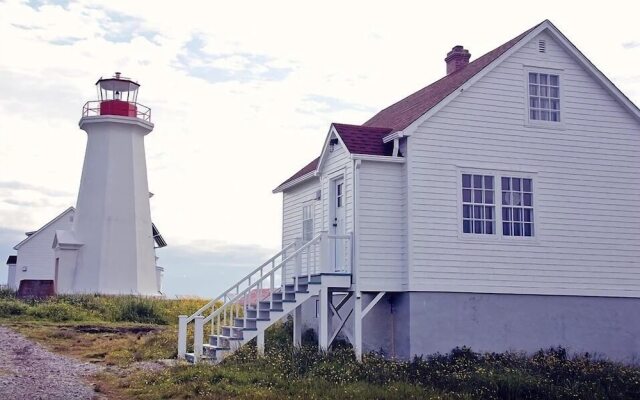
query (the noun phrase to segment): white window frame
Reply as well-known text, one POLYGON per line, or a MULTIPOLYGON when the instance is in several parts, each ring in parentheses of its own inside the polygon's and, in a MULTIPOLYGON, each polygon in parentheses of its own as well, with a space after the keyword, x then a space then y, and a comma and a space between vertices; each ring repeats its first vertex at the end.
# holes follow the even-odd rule
POLYGON ((313 238, 315 231, 315 209, 314 205, 314 201, 304 202, 302 208, 302 230, 301 237, 304 243, 308 242, 313 238), (310 227, 311 227, 309 236, 305 235, 306 229, 305 222, 310 221, 310 227))
POLYGON ((524 118, 526 126, 547 128, 552 129, 564 129, 566 121, 567 100, 565 94, 566 83, 562 69, 537 66, 525 66, 524 69, 523 81, 524 87, 524 118), (556 121, 534 120, 530 118, 529 78, 530 73, 557 75, 559 80, 559 93, 560 107, 559 109, 560 121, 556 121))
POLYGON ((456 171, 457 209, 458 239, 465 241, 481 241, 485 242, 506 241, 513 243, 521 242, 529 244, 536 243, 540 240, 541 234, 541 228, 538 220, 538 216, 541 208, 539 199, 540 195, 537 173, 520 171, 515 169, 511 170, 457 167, 456 171), (490 234, 463 233, 463 219, 462 174, 494 176, 494 192, 495 234, 490 234), (502 177, 531 179, 532 183, 533 236, 505 236, 503 231, 502 204, 502 177))

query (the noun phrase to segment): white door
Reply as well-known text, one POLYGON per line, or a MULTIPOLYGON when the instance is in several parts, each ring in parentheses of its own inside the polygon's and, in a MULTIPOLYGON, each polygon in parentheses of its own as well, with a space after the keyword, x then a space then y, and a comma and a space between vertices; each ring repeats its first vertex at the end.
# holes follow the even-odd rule
MULTIPOLYGON (((333 218, 331 231, 333 235, 345 235, 345 202, 346 198, 345 193, 344 178, 340 178, 333 181, 333 193, 332 204, 333 210, 332 214, 333 218)), ((345 248, 346 242, 343 238, 334 240, 333 251, 334 260, 333 269, 335 271, 344 271, 346 264, 345 259, 346 253, 345 248)))

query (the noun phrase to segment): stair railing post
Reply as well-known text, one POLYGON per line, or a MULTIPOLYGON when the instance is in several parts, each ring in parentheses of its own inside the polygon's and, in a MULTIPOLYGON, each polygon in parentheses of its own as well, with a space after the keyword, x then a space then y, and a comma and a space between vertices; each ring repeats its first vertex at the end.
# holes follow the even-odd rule
POLYGON ((179 315, 178 320, 179 318, 178 331, 179 329, 178 336, 178 359, 184 359, 186 354, 187 344, 187 321, 188 315, 179 315))
MULTIPOLYGON (((294 291, 297 292, 298 290, 298 284, 299 278, 301 274, 302 262, 302 253, 298 253, 296 256, 295 261, 294 284, 295 283, 294 291)), ((298 249, 302 247, 302 239, 297 237, 296 242, 296 249, 298 249)))
POLYGON ((330 270, 329 266, 331 261, 329 239, 327 231, 322 231, 320 239, 320 268, 319 273, 326 272, 330 270))
POLYGON ((203 347, 203 340, 204 316, 199 315, 194 318, 195 327, 194 325, 194 362, 200 361, 202 355, 203 347))

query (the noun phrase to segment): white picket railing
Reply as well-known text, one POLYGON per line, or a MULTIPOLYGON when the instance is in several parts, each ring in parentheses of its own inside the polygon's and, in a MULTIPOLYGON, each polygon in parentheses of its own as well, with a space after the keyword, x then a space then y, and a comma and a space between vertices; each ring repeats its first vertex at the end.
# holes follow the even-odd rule
POLYGON ((304 244, 300 239, 288 245, 264 263, 231 287, 202 307, 190 316, 183 315, 179 316, 178 358, 184 358, 187 350, 187 336, 188 324, 194 320, 194 357, 196 361, 201 357, 204 338, 204 328, 207 323, 211 324, 210 334, 221 334, 222 326, 234 326, 234 318, 246 318, 248 306, 254 301, 258 315, 260 311, 260 302, 270 297, 273 303, 273 293, 285 293, 285 284, 294 284, 297 292, 299 280, 293 277, 307 277, 307 283, 313 274, 336 272, 351 273, 352 258, 352 235, 330 235, 326 232, 322 232, 304 244), (269 289, 268 294, 263 297, 263 289, 269 289), (251 297, 255 292, 255 298, 251 297))

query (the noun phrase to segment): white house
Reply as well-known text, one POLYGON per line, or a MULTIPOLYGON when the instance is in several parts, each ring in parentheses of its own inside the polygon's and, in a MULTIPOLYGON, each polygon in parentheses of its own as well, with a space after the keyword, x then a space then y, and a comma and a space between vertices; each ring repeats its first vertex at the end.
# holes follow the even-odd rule
POLYGON ((331 124, 320 156, 273 190, 283 194, 283 252, 211 302, 213 313, 182 316, 179 355, 196 361, 203 357, 218 360, 255 336, 261 349, 264 329, 291 312, 294 317, 294 340, 297 344, 304 324, 318 330, 320 348, 328 348, 340 331, 353 344, 357 355, 370 350, 401 358, 447 351, 463 345, 478 351, 533 350, 560 345, 572 351, 595 353, 626 362, 640 356, 640 213, 633 205, 640 199, 640 110, 550 22, 546 20, 475 60, 462 46, 455 46, 446 56, 446 76, 381 111, 362 125, 331 124), (273 287, 271 298, 255 307, 238 308, 238 300, 255 287, 273 287), (196 324, 195 353, 185 355, 186 325, 192 321, 196 324), (215 324, 205 345, 201 328, 207 323, 215 324))
MULTIPOLYGON (((18 253, 10 256, 7 261, 8 271, 7 286, 14 290, 19 290, 21 281, 50 281, 55 282, 56 278, 55 263, 55 252, 52 246, 56 232, 60 230, 70 230, 73 225, 75 207, 70 207, 40 228, 35 231, 26 232, 26 238, 12 248, 18 253)), ((153 236, 156 249, 167 245, 164 239, 153 223, 151 231, 153 236)), ((162 283, 164 268, 156 263, 155 281, 158 293, 162 293, 162 283)))

